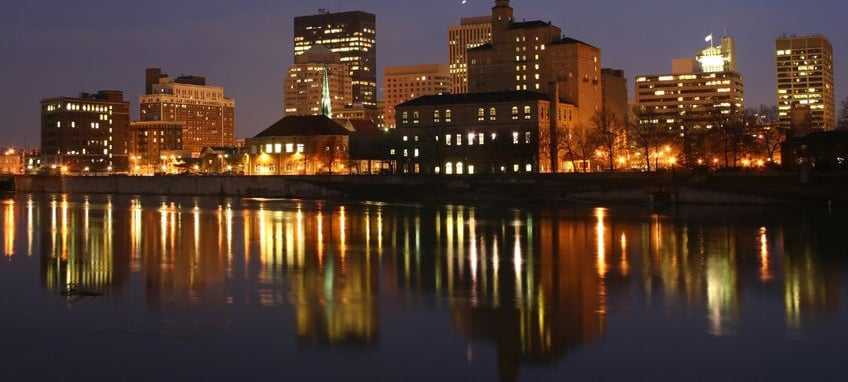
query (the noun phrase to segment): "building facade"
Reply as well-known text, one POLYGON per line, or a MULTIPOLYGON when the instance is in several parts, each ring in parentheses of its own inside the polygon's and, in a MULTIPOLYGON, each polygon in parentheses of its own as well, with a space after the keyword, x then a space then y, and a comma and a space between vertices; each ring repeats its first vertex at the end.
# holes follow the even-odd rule
POLYGON ((175 151, 183 150, 182 134, 184 129, 184 123, 178 122, 155 121, 130 122, 129 137, 128 141, 130 154, 130 170, 134 173, 151 173, 160 172, 159 168, 170 160, 166 154, 175 151))
POLYGON ((623 70, 604 68, 602 71, 602 88, 603 110, 611 115, 615 121, 618 121, 623 126, 627 126, 629 115, 629 108, 627 80, 623 70))
POLYGON ((478 17, 462 18, 459 25, 450 26, 448 31, 449 65, 452 83, 452 87, 451 92, 455 94, 461 94, 469 92, 468 81, 468 72, 467 51, 485 44, 491 43, 492 39, 492 29, 491 16, 482 16, 478 17))
POLYGON ((469 91, 473 93, 512 90, 549 91, 551 83, 559 83, 560 97, 579 108, 579 122, 586 126, 592 126, 592 120, 602 107, 601 72, 601 50, 591 45, 571 38, 563 38, 561 29, 544 21, 515 22, 509 0, 497 0, 492 11, 492 42, 468 51, 468 63, 469 91))
POLYGON ((385 68, 384 73, 384 120, 388 122, 386 128, 395 128, 395 106, 418 97, 428 95, 433 95, 450 92, 452 88, 452 77, 448 65, 440 64, 421 65, 390 67, 385 68))
POLYGON ((778 118, 780 127, 786 129, 797 127, 798 122, 793 123, 793 119, 809 125, 803 127, 830 131, 836 127, 835 91, 834 86, 833 51, 831 43, 822 35, 795 37, 784 36, 776 39, 777 92, 778 118))
POLYGON ((319 115, 323 114, 325 90, 329 99, 332 114, 345 108, 353 103, 352 86, 352 80, 347 66, 341 62, 341 56, 320 45, 316 45, 300 56, 295 57, 295 63, 289 67, 288 74, 285 81, 284 107, 285 115, 295 116, 300 115, 319 115), (326 79, 327 88, 323 87, 326 79))
POLYGON ((338 123, 323 115, 316 116, 288 116, 278 121, 252 138, 246 139, 244 168, 247 175, 296 175, 341 174, 347 171, 349 137, 351 132, 338 123))
POLYGON ((9 149, 0 155, 0 174, 21 174, 23 169, 23 154, 13 149, 9 149))
POLYGON ((734 39, 729 36, 724 36, 719 46, 711 46, 697 53, 695 58, 681 58, 672 60, 672 74, 666 74, 637 76, 636 81, 636 104, 642 112, 642 124, 662 125, 671 130, 694 128, 711 129, 720 123, 741 114, 744 110, 744 80, 742 75, 735 71, 736 52, 734 39))
POLYGON ((130 103, 123 100, 123 93, 119 91, 100 91, 95 94, 82 93, 79 97, 60 97, 41 100, 41 140, 42 166, 49 166, 73 173, 88 172, 126 171, 128 167, 128 157, 127 138, 130 116, 130 103))
POLYGON ((222 87, 206 85, 205 77, 183 76, 172 79, 156 68, 146 70, 146 88, 151 92, 140 96, 140 120, 147 121, 181 122, 184 127, 182 138, 184 149, 192 151, 193 155, 198 156, 204 147, 227 147, 235 145, 235 101, 226 97, 222 87))
POLYGON ((294 21, 294 56, 304 55, 314 45, 323 45, 331 51, 341 55, 341 62, 347 66, 352 80, 352 87, 353 103, 372 108, 376 107, 377 95, 377 74, 376 19, 375 15, 360 11, 332 13, 322 10, 318 14, 296 17, 294 21))
POLYGON ((744 87, 742 75, 735 72, 702 73, 695 73, 641 76, 636 78, 636 103, 643 112, 643 117, 651 120, 642 121, 662 124, 673 130, 683 127, 702 128, 711 128, 728 115, 744 111, 744 87))
POLYGON ((561 143, 577 122, 578 116, 577 109, 572 105, 560 102, 556 108, 551 107, 551 98, 548 94, 528 91, 500 92, 426 96, 398 105, 396 109, 396 129, 391 132, 389 152, 394 172, 405 174, 433 174, 452 175, 541 173, 562 172, 567 166, 561 143))

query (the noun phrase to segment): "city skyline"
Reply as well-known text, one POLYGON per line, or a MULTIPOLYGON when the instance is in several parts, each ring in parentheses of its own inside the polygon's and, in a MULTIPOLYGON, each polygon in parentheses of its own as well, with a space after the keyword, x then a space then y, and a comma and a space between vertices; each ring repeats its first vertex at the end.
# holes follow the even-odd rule
MULTIPOLYGON (((39 137, 38 99, 104 89, 122 90, 131 101, 145 90, 136 73, 145 67, 161 65, 174 74, 196 74, 214 78, 240 106, 236 124, 236 137, 251 137, 281 116, 279 106, 284 99, 280 89, 291 61, 293 17, 314 14, 322 4, 268 4, 257 2, 236 5, 221 1, 198 2, 193 0, 171 6, 174 12, 160 12, 158 7, 96 1, 84 8, 50 0, 41 3, 17 5, 0 17, 1 42, 8 53, 7 66, 0 78, 7 88, 0 98, 6 118, 0 130, 6 138, 0 145, 37 144, 39 137), (40 12, 45 6, 54 12, 40 12)), ((703 37, 711 33, 721 37, 724 28, 738 40, 739 71, 746 77, 746 106, 775 105, 774 40, 782 34, 822 34, 834 44, 837 105, 845 97, 848 79, 848 49, 844 49, 848 38, 841 30, 837 11, 847 6, 836 1, 821 0, 810 6, 807 18, 800 19, 787 1, 752 1, 741 5, 726 1, 692 5, 660 0, 623 7, 617 4, 559 4, 538 0, 514 2, 519 19, 550 21, 563 28, 563 33, 601 48, 605 66, 625 70, 632 99, 635 75, 668 72, 670 59, 691 56, 704 45, 703 37), (657 23, 646 23, 646 16, 656 19, 657 23), (747 23, 757 19, 757 26, 747 23)), ((402 2, 385 5, 373 0, 364 0, 344 4, 328 4, 330 12, 358 10, 377 14, 379 94, 382 99, 382 71, 383 67, 448 61, 447 30, 463 17, 488 15, 493 1, 473 0, 464 5, 459 1, 438 1, 439 7, 402 2)), ((138 104, 133 102, 132 120, 138 120, 138 104)))

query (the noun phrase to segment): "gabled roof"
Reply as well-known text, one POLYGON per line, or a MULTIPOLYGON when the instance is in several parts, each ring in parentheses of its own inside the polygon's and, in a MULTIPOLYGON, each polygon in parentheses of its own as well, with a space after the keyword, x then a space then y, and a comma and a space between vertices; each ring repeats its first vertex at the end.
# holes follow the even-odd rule
POLYGON ((528 101, 549 101, 551 97, 547 94, 533 91, 503 91, 501 92, 473 93, 463 94, 448 94, 424 96, 408 101, 397 106, 398 108, 403 107, 429 106, 438 105, 466 104, 477 103, 519 102, 528 101))
POLYGON ((349 127, 353 129, 353 132, 358 133, 375 132, 379 132, 380 130, 374 122, 370 120, 364 119, 350 119, 346 121, 349 127))
POLYGON ((324 115, 316 116, 286 116, 255 136, 255 138, 290 136, 307 136, 330 135, 348 135, 351 133, 342 126, 324 115))

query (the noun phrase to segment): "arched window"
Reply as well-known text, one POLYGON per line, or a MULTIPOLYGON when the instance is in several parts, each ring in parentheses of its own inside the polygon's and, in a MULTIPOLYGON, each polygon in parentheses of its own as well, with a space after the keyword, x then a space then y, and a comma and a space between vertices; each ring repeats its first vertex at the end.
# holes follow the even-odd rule
POLYGON ((413 124, 417 124, 419 123, 420 115, 418 111, 414 111, 413 114, 413 124))
POLYGON ((452 110, 450 109, 446 109, 445 114, 445 122, 449 123, 452 122, 452 110))
POLYGON ((513 106, 512 109, 512 118, 513 120, 517 120, 518 119, 519 109, 517 106, 513 106))
POLYGON ((479 108, 478 111, 478 121, 484 121, 485 117, 485 112, 483 108, 479 108))
POLYGON ((402 114, 402 124, 407 124, 408 122, 408 112, 406 111, 405 110, 402 114))
POLYGON ((435 123, 439 123, 440 121, 440 111, 438 110, 434 110, 433 117, 433 122, 435 123))
POLYGON ((524 106, 524 118, 528 120, 532 118, 532 108, 529 106, 524 106))
POLYGON ((490 120, 494 121, 497 119, 497 115, 496 108, 493 107, 489 109, 489 112, 490 120))

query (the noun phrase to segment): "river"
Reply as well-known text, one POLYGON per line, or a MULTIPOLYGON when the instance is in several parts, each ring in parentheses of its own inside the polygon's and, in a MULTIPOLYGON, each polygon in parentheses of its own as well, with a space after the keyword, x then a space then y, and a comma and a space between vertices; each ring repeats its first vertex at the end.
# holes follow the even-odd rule
POLYGON ((519 207, 320 202, 294 200, 14 194, 3 197, 0 261, 0 353, 3 380, 338 380, 526 380, 840 380, 844 378, 844 345, 848 339, 848 212, 791 208, 689 207, 654 213, 642 207, 519 207), (61 291, 71 284, 100 296, 62 296, 61 291))

